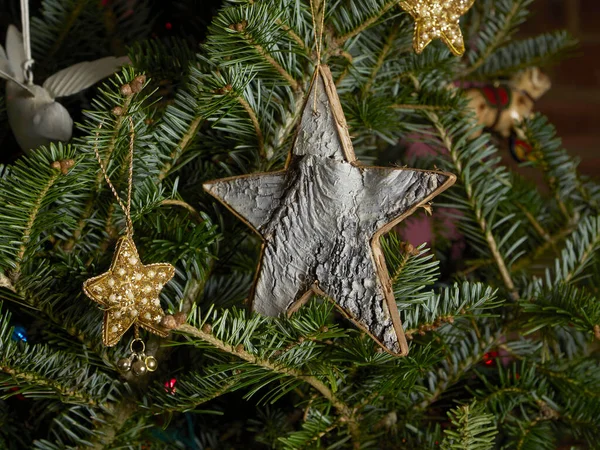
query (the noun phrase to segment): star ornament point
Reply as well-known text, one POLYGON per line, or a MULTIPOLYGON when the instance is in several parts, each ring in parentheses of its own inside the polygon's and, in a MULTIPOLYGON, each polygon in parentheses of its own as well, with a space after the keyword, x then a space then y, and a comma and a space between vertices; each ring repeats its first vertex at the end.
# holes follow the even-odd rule
POLYGON ((464 40, 462 34, 459 23, 460 17, 470 9, 475 0, 404 0, 400 2, 400 6, 412 16, 415 21, 413 44, 416 53, 420 54, 433 39, 439 38, 447 45, 454 55, 461 56, 465 50, 464 40))
POLYGON ((136 323, 143 328, 162 337, 166 337, 169 332, 161 326, 161 321, 165 314, 160 305, 159 295, 165 284, 173 278, 175 270, 171 264, 163 263, 145 265, 141 262, 133 239, 127 236, 123 236, 118 240, 113 259, 109 270, 105 273, 85 281, 83 287, 84 292, 88 297, 102 306, 104 310, 103 335, 103 341, 105 346, 112 346, 116 345, 128 329, 136 323))
POLYGON ((251 298, 252 310, 268 316, 294 313, 314 293, 327 297, 357 326, 369 334, 384 350, 395 355, 407 355, 408 348, 380 243, 380 237, 417 209, 453 184, 456 177, 450 173, 391 167, 362 166, 356 159, 341 106, 330 71, 322 65, 315 73, 300 120, 295 140, 284 170, 228 178, 205 183, 204 188, 259 234, 263 241, 262 253, 251 298))

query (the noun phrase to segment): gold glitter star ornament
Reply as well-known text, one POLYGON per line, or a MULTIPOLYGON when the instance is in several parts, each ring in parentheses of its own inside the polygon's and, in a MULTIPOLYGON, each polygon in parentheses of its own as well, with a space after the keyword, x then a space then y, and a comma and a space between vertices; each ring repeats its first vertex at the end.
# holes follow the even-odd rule
POLYGON ((465 50, 464 42, 461 30, 459 24, 460 17, 470 9, 475 0, 404 0, 399 3, 401 7, 413 17, 415 21, 413 44, 414 50, 419 55, 424 49, 433 39, 438 38, 442 40, 456 56, 461 56, 465 50))
POLYGON ((83 288, 86 295, 105 308, 103 327, 103 341, 105 346, 114 346, 131 326, 135 324, 162 337, 166 337, 170 332, 161 326, 161 321, 165 314, 160 305, 159 295, 163 287, 174 275, 174 267, 167 263, 145 265, 141 263, 138 253, 132 238, 128 236, 123 236, 118 241, 112 263, 108 272, 85 281, 83 288))

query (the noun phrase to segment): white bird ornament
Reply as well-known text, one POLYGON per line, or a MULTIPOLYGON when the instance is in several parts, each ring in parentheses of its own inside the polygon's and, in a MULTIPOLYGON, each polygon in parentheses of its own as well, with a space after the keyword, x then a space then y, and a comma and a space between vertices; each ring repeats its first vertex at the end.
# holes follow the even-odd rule
POLYGON ((91 86, 102 79, 112 74, 121 66, 129 63, 128 57, 106 57, 93 61, 79 63, 62 70, 49 77, 41 86, 26 81, 25 68, 26 61, 22 35, 15 26, 10 25, 7 32, 6 43, 6 50, 0 46, 0 78, 6 78, 6 104, 9 123, 19 145, 25 152, 54 141, 68 141, 72 135, 73 121, 67 109, 54 99, 77 93, 91 86))

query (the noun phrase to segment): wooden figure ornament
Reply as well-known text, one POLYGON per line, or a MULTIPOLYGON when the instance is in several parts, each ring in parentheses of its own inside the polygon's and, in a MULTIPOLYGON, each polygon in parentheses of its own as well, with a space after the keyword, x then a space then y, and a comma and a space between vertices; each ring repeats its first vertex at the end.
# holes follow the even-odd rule
POLYGON ((54 141, 68 141, 72 134, 73 122, 67 109, 55 100, 57 98, 72 95, 89 87, 115 72, 119 67, 128 63, 129 58, 106 57, 94 61, 79 63, 62 70, 51 76, 40 86, 26 81, 24 67, 26 61, 22 34, 11 24, 7 30, 6 50, 0 46, 0 78, 6 78, 6 104, 10 126, 20 147, 25 151, 31 150, 54 141))
POLYGON ((550 78, 535 67, 520 72, 507 83, 487 86, 470 88, 466 90, 466 94, 469 99, 469 105, 475 112, 479 123, 488 129, 497 133, 504 138, 509 138, 519 123, 531 115, 535 102, 551 88, 550 78))
POLYGON ((283 171, 227 178, 206 183, 203 188, 224 204, 258 233, 264 243, 251 300, 253 311, 270 316, 294 312, 314 293, 328 297, 349 318, 387 351, 395 355, 407 355, 408 349, 380 244, 380 236, 455 182, 455 176, 444 172, 409 169, 361 166, 356 159, 339 99, 328 66, 319 66, 314 75, 292 150, 283 171))

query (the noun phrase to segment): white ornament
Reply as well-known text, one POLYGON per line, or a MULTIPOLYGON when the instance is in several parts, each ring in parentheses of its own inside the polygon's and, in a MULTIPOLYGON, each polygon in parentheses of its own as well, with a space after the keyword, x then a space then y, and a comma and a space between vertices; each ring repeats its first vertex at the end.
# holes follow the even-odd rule
POLYGON ((55 100, 57 98, 72 95, 89 87, 113 73, 121 66, 129 63, 128 57, 106 57, 94 61, 79 63, 62 70, 49 77, 42 85, 26 84, 23 67, 26 61, 22 35, 13 24, 7 30, 6 50, 0 46, 0 78, 6 78, 6 105, 10 125, 17 141, 24 152, 55 141, 67 141, 71 138, 73 122, 67 109, 55 100))

